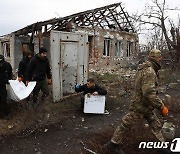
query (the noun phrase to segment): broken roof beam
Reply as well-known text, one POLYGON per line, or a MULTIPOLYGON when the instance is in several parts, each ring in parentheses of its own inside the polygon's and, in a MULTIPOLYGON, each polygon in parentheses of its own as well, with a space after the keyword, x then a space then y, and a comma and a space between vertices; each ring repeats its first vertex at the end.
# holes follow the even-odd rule
POLYGON ((123 30, 119 23, 119 22, 115 16, 114 15, 111 9, 108 8, 108 9, 110 12, 113 18, 118 26, 119 29, 122 30, 123 30))
POLYGON ((97 26, 103 29, 108 28, 114 27, 118 29, 122 30, 125 28, 127 28, 133 31, 134 33, 134 29, 130 22, 128 13, 124 12, 123 7, 122 9, 121 3, 117 3, 94 9, 85 11, 61 18, 54 18, 43 22, 39 22, 35 23, 37 27, 33 28, 33 24, 14 32, 16 36, 17 35, 25 35, 29 33, 33 33, 33 31, 38 31, 40 28, 41 30, 44 25, 45 29, 45 32, 47 32, 53 29, 60 30, 65 29, 67 24, 72 21, 73 22, 79 26, 93 26, 91 27, 97 26), (50 29, 46 27, 49 25, 51 25, 50 29), (120 10, 120 11, 117 10, 121 9, 120 10))
POLYGON ((103 9, 111 7, 120 5, 122 3, 117 3, 113 4, 106 6, 94 9, 89 10, 82 12, 70 15, 71 16, 65 16, 67 17, 60 18, 60 20, 64 20, 75 17, 76 16, 78 16, 91 13, 96 12, 103 9))
POLYGON ((107 15, 104 15, 104 12, 103 14, 100 10, 100 12, 103 17, 100 22, 102 22, 104 19, 107 24, 109 28, 110 26, 110 25, 107 19, 106 18, 107 15))
POLYGON ((122 8, 122 6, 120 5, 121 9, 124 14, 124 15, 126 19, 129 24, 130 27, 130 26, 132 31, 135 32, 134 27, 131 25, 131 23, 128 18, 129 18, 129 16, 128 13, 124 11, 124 9, 122 8), (127 14, 127 15, 126 15, 127 14), (128 15, 128 16, 127 15, 128 15))
POLYGON ((117 14, 117 12, 115 12, 115 11, 118 6, 117 5, 115 6, 110 8, 106 8, 105 10, 102 11, 104 12, 100 11, 100 12, 103 17, 100 22, 106 21, 104 22, 106 22, 108 27, 111 28, 113 25, 113 28, 116 24, 117 25, 119 26, 114 28, 117 28, 121 30, 122 30, 122 29, 118 21, 114 15, 112 14, 115 13, 117 14))
POLYGON ((36 26, 34 30, 36 31, 40 29, 41 28, 43 27, 41 26, 45 26, 49 24, 53 24, 57 22, 57 19, 55 18, 42 22, 39 22, 29 25, 26 27, 21 29, 14 32, 12 32, 16 35, 20 35, 27 34, 33 32, 32 29, 33 25, 36 24, 36 26))
MULTIPOLYGON (((94 9, 85 11, 83 12, 78 13, 68 16, 58 19, 62 21, 64 20, 67 21, 68 19, 72 19, 69 21, 74 21, 78 26, 91 25, 92 27, 97 26, 98 26, 104 29, 104 27, 101 22, 103 20, 101 20, 102 18, 107 22, 108 27, 110 26, 107 19, 105 19, 105 17, 103 17, 104 16, 105 16, 104 13, 109 9, 107 8, 112 8, 114 9, 118 7, 121 3, 115 3, 117 4, 113 4, 106 6, 94 9), (87 17, 87 15, 89 16, 89 14, 93 14, 89 17, 87 17), (83 23, 82 20, 82 16, 83 18, 83 23), (92 20, 90 20, 91 18, 92 16, 92 20), (104 11, 103 13, 101 12, 104 11), (103 18, 100 17, 103 16, 101 17, 103 18)), ((61 28, 62 28, 66 25, 63 24, 62 26, 61 24, 61 28)), ((68 22, 63 22, 66 23, 68 22)))
POLYGON ((92 16, 88 17, 88 15, 83 15, 87 18, 85 18, 86 21, 85 22, 86 26, 91 26, 89 25, 94 26, 93 21, 92 22, 93 18, 91 21, 92 16), (87 23, 87 21, 88 21, 88 22, 87 23))

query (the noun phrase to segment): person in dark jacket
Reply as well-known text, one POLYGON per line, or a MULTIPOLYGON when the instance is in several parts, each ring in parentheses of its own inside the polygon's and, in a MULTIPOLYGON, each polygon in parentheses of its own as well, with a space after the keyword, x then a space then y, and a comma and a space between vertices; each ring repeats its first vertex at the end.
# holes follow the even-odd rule
POLYGON ((107 93, 107 91, 103 88, 96 84, 95 85, 95 80, 93 78, 89 78, 87 81, 87 83, 81 86, 80 84, 76 84, 75 89, 76 92, 83 92, 83 95, 81 97, 81 106, 83 110, 84 107, 84 97, 86 94, 91 95, 91 94, 94 95, 106 95, 107 93))
POLYGON ((48 83, 49 84, 51 84, 51 73, 50 69, 49 60, 47 58, 47 52, 46 48, 43 47, 39 49, 39 53, 35 55, 36 56, 32 58, 29 63, 27 73, 27 77, 26 86, 28 85, 29 81, 36 81, 36 85, 33 91, 33 103, 34 105, 38 103, 37 102, 38 95, 40 91, 40 89, 43 93, 42 99, 43 99, 49 95, 48 83))
POLYGON ((10 64, 11 63, 9 63, 4 60, 4 56, 2 55, 0 55, 0 118, 6 118, 8 115, 7 99, 7 95, 6 84, 9 84, 8 80, 12 79, 12 68, 10 64))
POLYGON ((22 82, 26 83, 27 77, 27 73, 28 65, 30 61, 30 60, 32 57, 32 53, 31 52, 27 52, 24 58, 20 61, 18 71, 18 80, 19 82, 24 81, 22 82))

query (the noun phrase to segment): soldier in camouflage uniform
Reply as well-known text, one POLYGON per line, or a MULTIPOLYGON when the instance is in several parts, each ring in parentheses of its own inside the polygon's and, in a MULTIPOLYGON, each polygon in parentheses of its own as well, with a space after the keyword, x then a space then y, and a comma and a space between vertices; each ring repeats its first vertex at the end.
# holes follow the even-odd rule
POLYGON ((144 118, 148 122, 150 129, 151 127, 152 132, 159 141, 163 142, 164 140, 161 130, 162 125, 156 115, 152 112, 155 108, 159 110, 164 115, 168 114, 168 110, 164 105, 162 101, 157 95, 158 75, 158 71, 161 67, 159 63, 160 63, 162 59, 161 52, 160 50, 154 49, 150 51, 149 56, 147 61, 143 63, 138 66, 135 78, 135 83, 133 99, 129 109, 129 111, 122 119, 122 123, 117 127, 111 140, 107 145, 108 148, 116 153, 122 154, 124 153, 120 146, 124 133, 131 129, 131 128, 140 118, 144 118))

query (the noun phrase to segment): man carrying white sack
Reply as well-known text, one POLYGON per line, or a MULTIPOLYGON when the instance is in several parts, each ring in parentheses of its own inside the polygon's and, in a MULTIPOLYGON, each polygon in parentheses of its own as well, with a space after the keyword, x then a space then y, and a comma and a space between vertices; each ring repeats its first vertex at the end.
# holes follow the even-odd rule
MULTIPOLYGON (((25 84, 26 84, 27 76, 27 69, 30 61, 32 57, 32 53, 29 51, 28 50, 25 54, 25 55, 21 61, 20 61, 18 69, 18 81, 21 82, 21 81, 25 84)), ((30 97, 27 97, 27 103, 29 101, 30 97)))
POLYGON ((52 80, 51 79, 51 73, 50 69, 49 60, 47 58, 47 49, 43 47, 42 46, 39 50, 39 53, 35 55, 36 56, 32 58, 29 63, 27 73, 27 77, 26 86, 28 85, 29 81, 36 81, 36 85, 33 91, 33 100, 32 105, 34 106, 38 105, 38 97, 40 90, 43 92, 42 101, 49 95, 49 92, 48 85, 51 84, 52 80))

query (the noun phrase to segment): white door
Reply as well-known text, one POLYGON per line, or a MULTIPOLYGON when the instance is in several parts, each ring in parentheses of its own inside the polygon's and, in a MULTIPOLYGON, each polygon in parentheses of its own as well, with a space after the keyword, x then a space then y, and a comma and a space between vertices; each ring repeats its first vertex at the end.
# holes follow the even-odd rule
POLYGON ((74 89, 76 82, 77 84, 77 56, 78 50, 77 52, 78 47, 78 43, 76 42, 62 42, 60 43, 61 47, 61 56, 62 68, 63 72, 62 73, 62 78, 63 94, 64 94, 74 93, 75 91, 75 87, 74 89))
POLYGON ((75 84, 78 83, 83 84, 86 82, 88 74, 88 39, 87 34, 75 33, 64 32, 56 31, 51 31, 50 37, 50 41, 51 63, 52 70, 53 92, 53 101, 59 101, 63 96, 67 94, 74 93, 75 91, 75 84))

